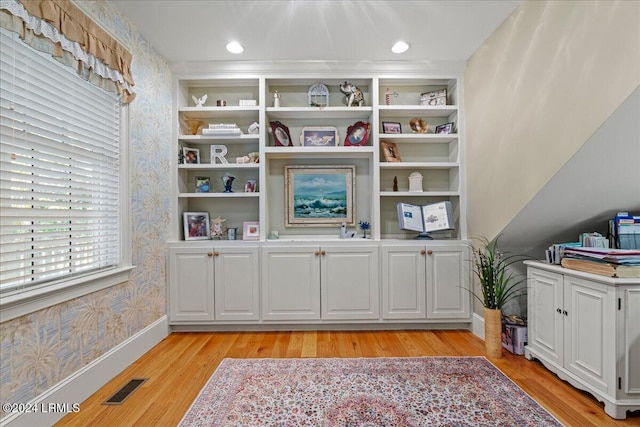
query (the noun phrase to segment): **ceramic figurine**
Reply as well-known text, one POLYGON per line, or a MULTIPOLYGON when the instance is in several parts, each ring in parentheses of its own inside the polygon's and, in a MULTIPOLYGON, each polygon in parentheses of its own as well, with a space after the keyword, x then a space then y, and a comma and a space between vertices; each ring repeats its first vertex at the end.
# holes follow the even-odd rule
POLYGON ((201 108, 202 107, 203 107, 208 97, 209 96, 205 94, 200 98, 195 97, 197 96, 192 96, 192 98, 197 107, 201 108))
POLYGON ((364 102, 364 98, 363 93, 360 89, 351 83, 345 81, 344 84, 340 85, 340 90, 345 96, 345 102, 348 107, 355 103, 358 107, 362 106, 364 102))
POLYGON ((276 90, 274 94, 274 105, 272 105, 276 108, 280 107, 280 98, 281 96, 277 90, 276 90))

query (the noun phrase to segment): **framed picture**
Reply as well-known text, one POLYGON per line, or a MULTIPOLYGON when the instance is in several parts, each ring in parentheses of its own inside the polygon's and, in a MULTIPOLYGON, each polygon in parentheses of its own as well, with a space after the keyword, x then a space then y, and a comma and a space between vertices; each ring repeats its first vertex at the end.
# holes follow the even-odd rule
POLYGON ((208 240, 210 236, 209 214, 206 212, 184 212, 183 215, 184 230, 185 240, 208 240))
POLYGON ((243 224, 243 240, 259 240, 260 232, 260 227, 258 221, 245 221, 243 224))
POLYGON ((368 142, 369 134, 369 124, 359 121, 354 124, 348 127, 347 131, 347 135, 344 142, 344 146, 364 146, 368 142))
POLYGON ((200 162, 200 156, 199 149, 190 148, 186 147, 183 147, 183 151, 184 163, 187 164, 199 164, 200 162))
POLYGON ((285 198, 286 220, 285 226, 293 227, 300 226, 327 226, 338 225, 344 222, 350 225, 355 225, 355 166, 351 165, 319 166, 290 165, 285 167, 285 198))
POLYGON ((400 159, 399 151, 395 143, 387 141, 380 141, 380 145, 381 145, 386 162, 401 162, 401 157, 400 159))
POLYGON ((328 126, 324 126, 322 127, 304 127, 300 136, 302 146, 338 146, 338 133, 336 127, 328 126))
POLYGON ((195 192, 198 193, 208 193, 210 190, 210 177, 197 176, 195 179, 195 192))
POLYGON ((435 131, 436 134, 449 134, 453 132, 453 127, 454 123, 450 122, 452 123, 448 123, 441 125, 436 126, 435 131))
POLYGON ((275 144, 277 146, 293 146, 289 131, 289 128, 285 125, 278 121, 271 121, 270 124, 274 138, 275 144))
POLYGON ((401 123, 397 122, 387 122, 383 121, 382 123, 382 127, 383 133, 395 134, 399 134, 402 133, 401 123))
POLYGON ((446 105, 447 90, 443 88, 438 90, 426 92, 421 94, 420 104, 424 106, 437 106, 446 105))

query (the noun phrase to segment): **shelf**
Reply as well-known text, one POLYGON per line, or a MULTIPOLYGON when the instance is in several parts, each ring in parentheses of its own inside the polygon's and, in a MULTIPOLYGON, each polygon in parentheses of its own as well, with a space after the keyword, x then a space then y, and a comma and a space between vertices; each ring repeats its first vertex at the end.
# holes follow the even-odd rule
POLYGON ((359 147, 346 147, 342 146, 334 147, 310 147, 295 146, 291 147, 265 147, 265 154, 271 158, 277 158, 281 159, 292 158, 296 158, 309 156, 314 157, 327 157, 348 158, 367 157, 372 155, 374 151, 374 148, 370 146, 359 147))
POLYGON ((455 162, 380 162, 380 169, 392 169, 396 170, 403 169, 454 169, 459 167, 459 163, 455 162))
POLYGON ((253 118, 258 116, 260 108, 259 106, 240 107, 238 106, 228 106, 224 107, 182 107, 177 110, 181 116, 197 119, 214 119, 253 118))
POLYGON ((217 193, 179 193, 178 196, 180 198, 255 198, 259 197, 260 193, 258 192, 238 192, 226 193, 221 192, 217 193))
POLYGON ((449 143, 458 140, 458 134, 433 134, 429 133, 419 134, 386 134, 382 133, 378 135, 382 141, 383 140, 398 143, 449 143))
POLYGON ((266 109, 269 119, 357 119, 369 119, 373 110, 372 106, 354 107, 348 107, 343 107, 267 107, 266 109))
POLYGON ((436 106, 405 105, 404 105, 379 105, 379 110, 381 119, 388 116, 392 117, 400 115, 410 115, 408 114, 424 117, 447 117, 458 111, 458 107, 454 105, 436 106))
POLYGON ((213 164, 207 163, 205 164, 182 164, 178 165, 178 169, 189 170, 204 170, 225 169, 223 170, 232 169, 259 169, 259 164, 257 163, 240 164, 236 163, 220 164, 219 163, 213 164))
POLYGON ((223 141, 228 144, 239 143, 255 143, 259 142, 259 135, 253 134, 244 134, 236 136, 228 136, 190 135, 180 135, 178 139, 184 142, 188 142, 194 144, 208 144, 223 141))
POLYGON ((420 192, 398 191, 381 191, 380 194, 381 197, 457 197, 461 194, 457 191, 424 191, 420 192))

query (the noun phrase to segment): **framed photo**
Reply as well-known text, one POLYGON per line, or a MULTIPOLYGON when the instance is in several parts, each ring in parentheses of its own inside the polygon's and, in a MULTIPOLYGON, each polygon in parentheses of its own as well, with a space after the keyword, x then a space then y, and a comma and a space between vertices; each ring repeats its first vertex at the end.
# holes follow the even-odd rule
POLYGON ((382 123, 382 127, 383 133, 395 134, 399 134, 402 133, 401 123, 397 122, 387 122, 383 121, 382 123))
POLYGON ((208 193, 210 190, 210 177, 197 176, 195 179, 195 192, 198 193, 208 193))
POLYGON ((184 230, 185 240, 208 240, 210 237, 210 231, 209 214, 206 212, 184 212, 183 215, 184 230))
POLYGON ((347 135, 344 142, 344 146, 364 146, 368 142, 369 134, 369 124, 359 121, 354 124, 348 127, 347 131, 347 135))
POLYGON ((398 149, 395 143, 387 141, 380 141, 380 145, 381 145, 386 162, 401 162, 401 160, 398 149))
POLYGON ((286 220, 285 226, 293 227, 300 226, 329 226, 338 225, 344 222, 350 225, 355 225, 355 166, 351 165, 319 166, 290 165, 285 167, 285 198, 286 220))
POLYGON ((437 106, 446 105, 447 91, 445 88, 437 90, 426 92, 421 94, 420 104, 424 106, 437 106))
POLYGON ((436 134, 449 134, 453 132, 453 127, 454 123, 452 122, 441 125, 436 126, 435 131, 436 134))
POLYGON ((300 136, 302 146, 338 146, 338 133, 336 127, 326 126, 321 127, 304 127, 300 136))
POLYGON ((285 125, 278 121, 271 121, 270 124, 272 131, 276 147, 277 146, 293 146, 289 131, 289 128, 285 125))
POLYGON ((183 152, 184 162, 186 164, 199 164, 200 162, 200 156, 199 149, 185 147, 182 148, 183 152))
POLYGON ((243 224, 243 240, 259 240, 260 232, 260 227, 258 221, 245 221, 243 224))

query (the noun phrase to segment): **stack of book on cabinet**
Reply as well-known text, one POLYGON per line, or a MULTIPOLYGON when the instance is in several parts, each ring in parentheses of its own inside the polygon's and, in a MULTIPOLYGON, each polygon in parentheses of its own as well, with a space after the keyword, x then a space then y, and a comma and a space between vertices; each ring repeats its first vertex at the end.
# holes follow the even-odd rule
POLYGON ((609 249, 586 247, 568 247, 564 249, 564 255, 561 261, 561 265, 566 268, 577 270, 610 277, 625 278, 640 278, 640 250, 609 249))
POLYGON ((241 135, 242 133, 241 129, 235 124, 216 123, 218 124, 209 124, 209 127, 202 130, 202 135, 213 136, 228 136, 241 135))

